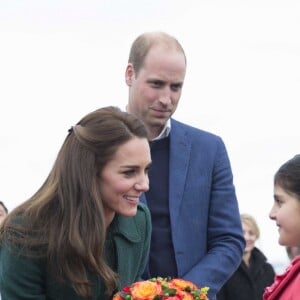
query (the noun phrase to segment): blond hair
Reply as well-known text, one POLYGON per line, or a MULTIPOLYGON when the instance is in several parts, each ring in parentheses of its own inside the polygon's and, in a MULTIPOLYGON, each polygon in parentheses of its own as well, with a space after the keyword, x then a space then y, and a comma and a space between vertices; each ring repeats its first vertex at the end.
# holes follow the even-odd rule
POLYGON ((260 231, 257 223, 254 217, 248 214, 241 214, 240 217, 241 217, 241 221, 249 226, 250 226, 257 238, 257 240, 260 236, 260 231))

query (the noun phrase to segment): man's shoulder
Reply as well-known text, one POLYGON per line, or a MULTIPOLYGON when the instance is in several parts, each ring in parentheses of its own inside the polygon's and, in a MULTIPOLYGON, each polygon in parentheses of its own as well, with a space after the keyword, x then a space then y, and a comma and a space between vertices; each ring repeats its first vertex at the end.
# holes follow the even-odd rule
POLYGON ((173 131, 173 128, 175 132, 180 131, 185 132, 191 135, 211 139, 219 139, 221 138, 217 135, 211 132, 195 127, 186 123, 181 122, 175 119, 171 119, 171 127, 173 131))

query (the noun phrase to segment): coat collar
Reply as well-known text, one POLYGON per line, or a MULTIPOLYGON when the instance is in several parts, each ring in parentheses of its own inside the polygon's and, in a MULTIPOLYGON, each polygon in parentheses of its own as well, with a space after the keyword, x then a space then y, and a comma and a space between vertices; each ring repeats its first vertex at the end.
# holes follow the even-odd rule
POLYGON ((120 236, 131 242, 136 243, 140 242, 142 237, 140 233, 137 228, 136 222, 134 217, 125 217, 120 215, 116 215, 111 226, 111 230, 114 236, 120 236))

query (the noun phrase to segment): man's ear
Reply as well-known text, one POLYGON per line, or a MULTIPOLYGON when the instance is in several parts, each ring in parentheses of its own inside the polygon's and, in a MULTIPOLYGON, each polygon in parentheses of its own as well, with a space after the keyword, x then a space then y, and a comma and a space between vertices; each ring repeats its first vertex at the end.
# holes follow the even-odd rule
POLYGON ((129 63, 126 68, 125 75, 125 81, 128 86, 131 86, 132 84, 132 82, 134 78, 135 74, 133 66, 131 63, 129 63))

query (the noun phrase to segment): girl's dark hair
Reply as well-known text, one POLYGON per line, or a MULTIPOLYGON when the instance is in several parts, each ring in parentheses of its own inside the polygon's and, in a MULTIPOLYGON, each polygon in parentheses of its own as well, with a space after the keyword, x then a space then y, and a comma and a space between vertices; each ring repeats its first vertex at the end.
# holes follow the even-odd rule
POLYGON ((103 207, 99 189, 99 175, 108 161, 112 160, 118 148, 123 144, 135 137, 142 138, 147 138, 147 132, 142 122, 132 115, 122 111, 115 107, 104 107, 86 115, 74 126, 70 130, 59 152, 53 167, 47 179, 37 192, 28 200, 14 210, 5 220, 0 233, 0 241, 6 240, 11 244, 26 250, 26 255, 46 257, 50 269, 57 279, 70 281, 78 294, 84 297, 92 296, 92 290, 88 273, 92 272, 100 276, 104 282, 109 296, 117 286, 117 276, 105 262, 104 257, 104 247, 106 232, 103 207))
POLYGON ((285 191, 290 193, 296 196, 299 200, 300 202, 300 154, 299 154, 297 155, 296 155, 291 159, 284 163, 275 174, 274 179, 274 185, 278 185, 284 189, 285 191))

